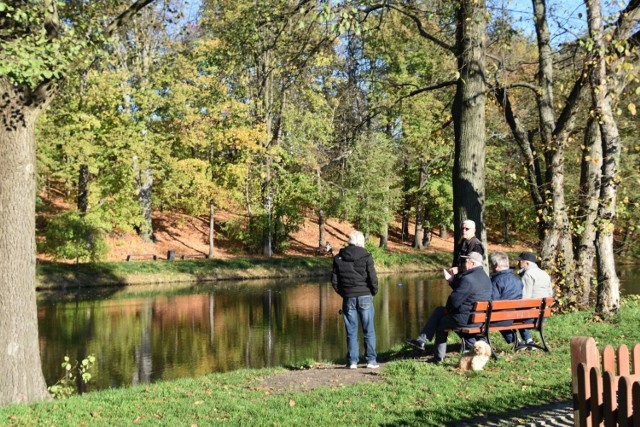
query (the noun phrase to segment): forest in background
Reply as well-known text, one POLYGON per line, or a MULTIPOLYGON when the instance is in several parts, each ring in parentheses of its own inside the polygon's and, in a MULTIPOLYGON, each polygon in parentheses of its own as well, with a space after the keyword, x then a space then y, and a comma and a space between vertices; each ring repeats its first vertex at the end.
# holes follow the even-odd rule
MULTIPOLYGON (((0 1, 0 156, 6 165, 0 171, 0 248, 10 249, 15 256, 0 260, 0 304, 12 309, 1 313, 0 342, 17 340, 31 350, 2 357, 0 371, 35 383, 28 400, 42 396, 41 382, 23 367, 38 366, 34 291, 36 246, 56 259, 99 260, 105 250, 105 237, 134 231, 149 242, 154 240, 153 211, 209 218, 209 256, 215 257, 216 221, 222 209, 235 214, 219 232, 243 245, 246 251, 269 257, 286 249, 288 239, 308 213, 317 219, 319 245, 326 240, 323 226, 327 218, 343 219, 387 247, 390 223, 398 218, 402 236, 410 236, 417 251, 429 245, 430 229, 450 230, 458 240, 462 219, 476 220, 479 237, 486 246, 488 229, 502 238, 535 240, 543 267, 554 276, 558 304, 565 308, 591 306, 605 316, 619 308, 619 286, 614 263, 616 254, 637 254, 639 151, 636 104, 640 95, 638 50, 640 1, 621 2, 533 0, 529 3, 505 0, 411 1, 205 0, 195 6, 172 0, 100 1, 0 1), (71 208, 55 215, 41 215, 36 231, 36 207, 44 212, 52 194, 61 194, 71 208)), ((16 393, 0 393, 0 401, 16 401, 16 393)))
MULTIPOLYGON (((66 78, 58 96, 37 124, 39 187, 44 211, 48 195, 60 193, 73 208, 55 215, 44 215, 37 230, 40 250, 57 259, 98 260, 106 254, 105 236, 137 232, 145 241, 154 242, 153 210, 209 218, 209 226, 228 240, 240 242, 247 254, 283 253, 307 215, 319 223, 318 246, 326 242, 322 225, 327 217, 346 220, 387 247, 389 223, 401 222, 400 236, 419 250, 429 246, 432 230, 455 230, 454 192, 455 142, 453 111, 459 74, 456 57, 424 36, 431 33, 446 41, 455 38, 455 8, 434 1, 409 6, 346 8, 338 14, 325 3, 204 1, 197 10, 181 2, 146 8, 110 40, 105 55, 95 57, 91 66, 66 78), (234 213, 216 228, 216 209, 234 213)), ((486 12, 485 72, 486 124, 484 211, 479 231, 491 230, 498 244, 518 240, 536 241, 543 252, 545 231, 560 221, 577 253, 585 244, 581 240, 598 216, 584 187, 594 167, 601 167, 602 154, 594 151, 589 128, 597 118, 586 94, 572 108, 573 127, 545 142, 540 110, 542 89, 556 91, 551 109, 563 113, 575 95, 574 79, 581 78, 591 47, 587 44, 584 24, 571 24, 581 13, 552 3, 547 13, 552 74, 551 88, 540 84, 540 56, 530 10, 507 1, 489 2, 486 12), (557 206, 557 175, 562 176, 563 206, 557 206), (563 158, 556 158, 558 148, 546 146, 562 137, 563 158)), ((639 92, 634 49, 613 45, 615 57, 629 57, 621 66, 625 84, 613 100, 621 139, 615 226, 616 252, 623 255, 637 253, 638 193, 638 129, 634 104, 639 92)), ((210 233, 209 256, 215 257, 215 233, 210 233)), ((619 15, 612 13, 607 22, 614 23, 619 15)))

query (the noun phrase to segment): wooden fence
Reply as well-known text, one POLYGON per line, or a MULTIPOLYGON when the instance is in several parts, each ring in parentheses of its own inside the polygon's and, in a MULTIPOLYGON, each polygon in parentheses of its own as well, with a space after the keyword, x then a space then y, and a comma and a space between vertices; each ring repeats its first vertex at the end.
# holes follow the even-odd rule
POLYGON ((572 386, 574 406, 574 424, 581 427, 592 426, 631 426, 640 427, 640 343, 635 344, 630 355, 627 345, 621 345, 616 352, 612 346, 608 345, 603 349, 601 358, 594 339, 590 337, 573 337, 571 341, 571 354, 572 386))

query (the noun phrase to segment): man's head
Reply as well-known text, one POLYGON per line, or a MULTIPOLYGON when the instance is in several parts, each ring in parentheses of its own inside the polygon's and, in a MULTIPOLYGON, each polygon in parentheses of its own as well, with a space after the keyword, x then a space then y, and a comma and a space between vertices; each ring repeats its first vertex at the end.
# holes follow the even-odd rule
POLYGON ((462 222, 462 232, 463 238, 468 239, 470 239, 475 236, 475 232, 476 228, 475 222, 472 220, 468 219, 462 222))
POLYGON ((467 255, 461 256, 461 258, 465 259, 465 270, 467 270, 480 266, 482 266, 483 262, 483 255, 477 252, 471 252, 467 255))
POLYGON ((491 267, 493 271, 497 272, 509 269, 509 259, 505 252, 497 251, 491 254, 489 258, 491 267))
POLYGON ((351 232, 348 237, 349 237, 348 244, 351 245, 360 247, 364 247, 365 243, 365 239, 363 233, 359 231, 355 231, 351 232))
POLYGON ((523 252, 519 255, 518 260, 519 269, 520 268, 526 268, 531 264, 536 264, 537 260, 535 255, 533 253, 529 252, 523 252))

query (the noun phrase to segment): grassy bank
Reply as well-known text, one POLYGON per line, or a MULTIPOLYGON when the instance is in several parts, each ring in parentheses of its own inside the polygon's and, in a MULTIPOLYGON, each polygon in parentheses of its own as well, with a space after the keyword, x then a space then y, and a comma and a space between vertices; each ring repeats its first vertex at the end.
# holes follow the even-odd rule
MULTIPOLYGON (((37 284, 39 289, 45 289, 99 286, 120 286, 125 285, 188 282, 201 282, 235 279, 320 276, 329 276, 331 265, 331 257, 278 257, 274 258, 251 258, 182 260, 168 261, 164 260, 150 261, 112 262, 73 264, 49 263, 38 265, 37 272, 37 284)), ((380 250, 373 250, 377 270, 381 273, 421 271, 433 271, 450 263, 451 253, 392 253, 380 250)))
MULTIPOLYGON (((552 315, 546 329, 550 353, 535 351, 514 354, 508 351, 497 361, 490 361, 483 372, 461 372, 456 368, 457 358, 451 353, 443 365, 431 365, 415 359, 415 353, 399 347, 382 354, 380 359, 388 363, 379 373, 384 380, 379 382, 323 387, 307 392, 279 392, 263 385, 265 380, 284 371, 280 369, 246 370, 122 389, 91 393, 61 401, 47 402, 29 406, 23 405, 0 408, 0 420, 9 425, 26 426, 54 425, 58 426, 85 425, 150 425, 203 426, 224 423, 230 425, 276 425, 280 426, 323 425, 345 426, 356 425, 457 425, 462 420, 480 415, 510 413, 519 408, 571 398, 570 348, 569 343, 572 336, 581 335, 593 336, 600 345, 640 342, 640 304, 638 298, 625 299, 620 313, 612 323, 599 321, 586 312, 552 315)), ((494 338, 499 349, 509 350, 499 335, 494 338)))

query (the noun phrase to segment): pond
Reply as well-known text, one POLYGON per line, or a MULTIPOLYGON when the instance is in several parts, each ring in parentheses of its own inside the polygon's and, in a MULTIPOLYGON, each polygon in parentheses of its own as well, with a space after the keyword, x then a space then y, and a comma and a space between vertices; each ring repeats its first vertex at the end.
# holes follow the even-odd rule
MULTIPOLYGON (((306 279, 286 280, 279 279, 211 283, 206 285, 162 285, 119 289, 100 289, 72 294, 59 292, 40 293, 38 310, 42 363, 47 384, 54 384, 63 374, 60 365, 65 354, 73 360, 81 360, 92 353, 97 357, 92 380, 83 391, 112 388, 246 368, 301 365, 305 362, 334 360, 344 357, 346 350, 344 324, 338 312, 341 306, 341 298, 335 294, 327 279, 306 279)), ((415 335, 426 320, 432 309, 446 301, 449 291, 447 283, 440 277, 421 274, 398 276, 380 276, 380 293, 375 298, 377 343, 378 351, 383 351, 415 335)), ((628 268, 620 272, 623 294, 640 294, 640 269, 628 268)))

